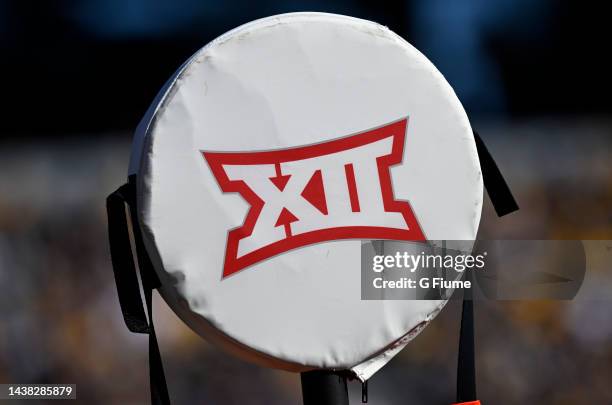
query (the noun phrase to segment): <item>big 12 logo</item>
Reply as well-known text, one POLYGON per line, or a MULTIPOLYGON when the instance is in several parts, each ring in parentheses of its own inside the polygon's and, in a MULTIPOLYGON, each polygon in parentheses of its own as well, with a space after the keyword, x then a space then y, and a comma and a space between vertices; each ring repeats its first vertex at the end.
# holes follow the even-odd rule
POLYGON ((305 245, 338 239, 367 239, 422 240, 426 239, 407 201, 395 201, 389 167, 402 162, 407 118, 365 132, 317 144, 269 151, 245 152, 202 152, 223 192, 238 192, 251 206, 242 226, 228 231, 223 278, 268 258, 305 245))

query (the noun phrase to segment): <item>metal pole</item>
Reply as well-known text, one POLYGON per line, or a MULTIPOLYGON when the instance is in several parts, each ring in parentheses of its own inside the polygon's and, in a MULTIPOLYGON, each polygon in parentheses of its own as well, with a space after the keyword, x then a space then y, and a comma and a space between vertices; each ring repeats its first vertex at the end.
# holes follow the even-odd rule
POLYGON ((334 371, 322 370, 315 370, 301 373, 301 378, 303 401, 303 405, 348 405, 349 402, 346 376, 334 371))

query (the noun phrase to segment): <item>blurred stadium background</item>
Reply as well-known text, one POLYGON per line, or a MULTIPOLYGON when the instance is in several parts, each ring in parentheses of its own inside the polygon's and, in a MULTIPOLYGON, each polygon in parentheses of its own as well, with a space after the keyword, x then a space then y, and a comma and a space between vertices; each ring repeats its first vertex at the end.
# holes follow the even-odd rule
MULTIPOLYGON (((480 233, 484 237, 538 239, 612 239, 612 140, 610 59, 606 57, 609 17, 592 2, 539 0, 409 0, 384 3, 346 0, 312 1, 277 0, 221 2, 186 0, 69 0, 58 2, 0 1, 0 65, 3 106, 0 121, 0 383, 77 383, 78 404, 148 404, 147 337, 128 333, 120 314, 108 253, 104 201, 107 194, 124 181, 133 128, 162 84, 184 60, 208 41, 239 24, 268 15, 292 11, 328 11, 375 20, 395 30, 429 57, 450 81, 511 184, 523 210, 498 220, 487 200, 480 233)), ((612 404, 612 299, 572 301, 477 302, 478 389, 485 404, 612 404)), ((259 368, 225 355, 192 333, 157 299, 156 322, 171 395, 175 404, 300 404, 299 375, 259 368)), ((436 320, 369 383, 371 404, 448 405, 454 397, 460 303, 452 301, 436 320)), ((596 266, 593 287, 612 292, 610 262, 596 266)), ((359 384, 352 383, 352 402, 359 403, 359 384)))

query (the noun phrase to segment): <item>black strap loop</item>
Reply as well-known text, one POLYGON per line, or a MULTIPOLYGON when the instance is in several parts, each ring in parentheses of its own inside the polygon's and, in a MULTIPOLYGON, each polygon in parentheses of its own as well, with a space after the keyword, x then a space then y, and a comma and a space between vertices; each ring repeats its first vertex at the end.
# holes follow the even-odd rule
POLYGON ((499 217, 506 215, 518 210, 519 206, 514 198, 510 189, 500 171, 495 161, 489 152, 486 146, 478 133, 473 131, 482 172, 484 185, 490 198, 496 212, 499 217))
MULTIPOLYGON (((457 376, 457 390, 456 395, 457 403, 469 402, 477 400, 476 383, 475 358, 475 346, 474 337, 475 331, 474 322, 473 301, 469 290, 464 291, 464 298, 462 306, 462 314, 460 330, 458 359, 457 376)), ((471 280, 471 273, 467 273, 466 278, 471 280)))
POLYGON ((160 285, 159 281, 145 252, 139 228, 134 220, 136 214, 135 179, 132 175, 128 183, 121 186, 107 198, 107 206, 109 241, 114 274, 121 308, 125 322, 129 330, 136 333, 149 333, 149 358, 151 401, 152 405, 170 405, 164 371, 153 323, 152 306, 152 291, 160 285), (132 228, 148 316, 148 320, 144 310, 130 241, 126 211, 126 202, 130 208, 133 227, 132 228))
POLYGON ((131 249, 125 206, 125 202, 128 200, 129 184, 124 184, 107 198, 108 229, 112 264, 121 308, 125 322, 129 330, 135 333, 149 333, 149 327, 140 295, 140 290, 131 249))
MULTIPOLYGON (((475 359, 475 334, 473 298, 470 290, 466 290, 464 294, 460 332, 457 375, 457 403, 477 401, 475 359)), ((478 133, 474 130, 474 135, 485 187, 497 214, 500 217, 518 210, 519 207, 497 165, 478 133)), ((471 280, 471 273, 466 273, 466 279, 471 280)))

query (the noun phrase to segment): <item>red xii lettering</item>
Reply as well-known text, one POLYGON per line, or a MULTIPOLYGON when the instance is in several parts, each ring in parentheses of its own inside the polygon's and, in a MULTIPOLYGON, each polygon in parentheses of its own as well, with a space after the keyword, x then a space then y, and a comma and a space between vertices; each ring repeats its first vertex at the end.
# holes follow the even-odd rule
POLYGON ((318 144, 272 151, 254 152, 202 152, 223 192, 238 192, 251 206, 243 225, 229 231, 223 273, 225 277, 268 258, 299 247, 330 240, 353 239, 425 240, 424 236, 408 202, 394 200, 389 167, 402 162, 407 118, 376 129, 318 144))

